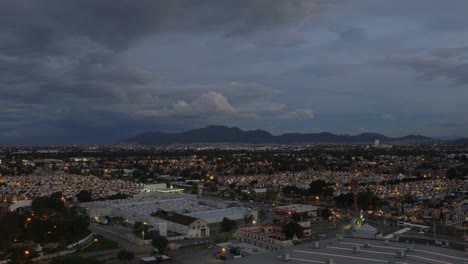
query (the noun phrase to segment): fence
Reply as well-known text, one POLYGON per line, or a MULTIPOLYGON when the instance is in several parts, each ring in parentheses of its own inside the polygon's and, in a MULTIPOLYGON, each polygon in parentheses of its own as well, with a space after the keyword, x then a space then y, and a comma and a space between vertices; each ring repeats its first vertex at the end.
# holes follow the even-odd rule
POLYGON ((151 244, 152 239, 148 239, 142 240, 144 239, 139 238, 134 235, 130 233, 125 234, 125 236, 122 236, 115 233, 116 235, 125 239, 137 245, 147 245, 151 244))
POLYGON ((79 246, 85 243, 90 241, 92 239, 93 235, 92 233, 88 235, 88 236, 77 242, 69 245, 68 244, 67 249, 71 249, 79 246))
POLYGON ((459 250, 465 251, 468 245, 468 243, 462 239, 458 239, 451 237, 443 237, 441 236, 431 237, 423 235, 415 234, 402 234, 398 236, 398 241, 403 242, 412 242, 420 244, 430 244, 443 246, 454 249, 459 250))
POLYGON ((174 236, 168 237, 166 238, 170 241, 174 241, 183 240, 188 237, 186 236, 183 235, 179 236, 174 236))
MULTIPOLYGON (((83 239, 75 243, 68 245, 66 250, 61 251, 50 254, 44 255, 31 259, 30 260, 30 261, 35 262, 46 260, 58 257, 67 255, 75 252, 79 249, 82 249, 87 247, 93 243, 93 235, 92 233, 83 239)), ((0 261, 0 264, 5 264, 10 262, 9 258, 6 260, 0 261)))

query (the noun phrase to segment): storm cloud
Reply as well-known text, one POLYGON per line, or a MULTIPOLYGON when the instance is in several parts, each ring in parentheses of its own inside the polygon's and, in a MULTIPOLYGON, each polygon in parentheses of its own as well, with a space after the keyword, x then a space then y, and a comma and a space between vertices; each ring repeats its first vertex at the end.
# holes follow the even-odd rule
POLYGON ((358 133, 362 127, 390 135, 398 135, 404 132, 462 134, 467 133, 453 125, 442 131, 437 125, 444 119, 456 124, 466 114, 467 78, 467 42, 468 20, 462 11, 468 8, 466 1, 415 1, 276 0, 231 1, 227 0, 144 0, 140 1, 120 0, 43 0, 5 0, 0 3, 0 144, 17 144, 92 143, 109 142, 141 132, 158 130, 177 131, 212 124, 234 125, 250 129, 267 128, 273 131, 329 131, 337 133, 358 133), (407 126, 425 112, 433 112, 432 120, 413 130, 407 126))

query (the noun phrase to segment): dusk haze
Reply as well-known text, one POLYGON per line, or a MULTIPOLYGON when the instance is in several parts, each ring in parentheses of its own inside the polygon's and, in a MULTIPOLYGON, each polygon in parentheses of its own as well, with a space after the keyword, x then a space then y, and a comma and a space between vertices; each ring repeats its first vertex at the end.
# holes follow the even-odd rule
POLYGON ((0 0, 0 264, 32 263, 69 264, 284 264, 376 264, 380 263, 419 264, 468 264, 468 0, 0 0))
POLYGON ((0 4, 0 144, 46 145, 51 144, 91 144, 110 143, 146 132, 178 132, 214 125, 234 126, 247 130, 262 129, 274 134, 327 132, 353 135, 369 132, 395 137, 418 135, 448 139, 468 137, 468 93, 467 84, 468 2, 464 0, 441 1, 437 0, 388 1, 372 0, 347 1, 343 0, 256 0, 242 1, 220 0, 146 0, 138 1, 116 0, 43 0, 4 0, 0 4))

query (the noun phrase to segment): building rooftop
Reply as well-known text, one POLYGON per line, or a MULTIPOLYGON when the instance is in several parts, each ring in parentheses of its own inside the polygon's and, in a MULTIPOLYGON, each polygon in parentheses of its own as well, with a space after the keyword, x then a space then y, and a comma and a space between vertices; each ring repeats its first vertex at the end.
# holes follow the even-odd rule
POLYGON ((381 240, 370 240, 364 239, 346 238, 342 241, 336 238, 319 241, 319 248, 314 248, 313 243, 309 243, 295 246, 285 249, 246 257, 238 259, 230 259, 226 263, 239 264, 264 264, 287 263, 293 264, 320 263, 324 264, 326 260, 333 259, 335 264, 360 264, 371 263, 375 264, 382 263, 418 264, 423 263, 435 264, 439 263, 446 264, 455 264, 468 263, 468 258, 464 252, 446 248, 408 243, 391 242, 387 245, 381 240), (405 257, 401 258, 397 257, 398 251, 405 251, 405 257), (289 261, 285 261, 281 258, 284 253, 289 254, 289 261), (360 252, 356 253, 352 251, 355 246, 360 246, 360 252), (413 251, 408 251, 408 248, 413 248, 413 251), (368 243, 369 247, 363 246, 368 243))
POLYGON ((151 216, 166 220, 167 221, 187 226, 197 220, 198 219, 190 216, 174 213, 176 212, 169 212, 161 210, 159 210, 153 214, 151 216))
POLYGON ((224 217, 226 217, 230 219, 230 220, 234 220, 243 219, 245 214, 251 214, 255 211, 254 210, 244 207, 230 207, 232 208, 223 209, 198 212, 186 214, 187 215, 201 219, 209 223, 214 223, 221 222, 224 217))
POLYGON ((275 208, 275 210, 280 211, 288 211, 298 213, 302 213, 311 211, 315 211, 319 208, 317 206, 301 204, 291 204, 293 205, 280 206, 275 208))

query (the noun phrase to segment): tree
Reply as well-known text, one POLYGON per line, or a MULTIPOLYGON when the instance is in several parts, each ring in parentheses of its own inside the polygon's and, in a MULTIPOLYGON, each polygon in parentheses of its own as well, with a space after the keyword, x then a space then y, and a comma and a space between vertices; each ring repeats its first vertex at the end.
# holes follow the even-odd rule
POLYGON ((194 194, 198 194, 199 189, 198 188, 198 183, 194 182, 192 182, 192 186, 191 190, 192 188, 191 193, 194 194))
POLYGON ((310 183, 309 188, 310 194, 314 196, 318 196, 322 194, 324 190, 325 187, 327 187, 327 183, 323 180, 315 180, 310 183))
POLYGON ((306 196, 309 194, 309 190, 300 188, 296 186, 295 186, 287 185, 289 186, 285 186, 282 188, 282 192, 286 195, 295 196, 306 196))
POLYGON ((329 197, 333 197, 334 191, 334 189, 330 187, 327 187, 323 189, 322 195, 325 196, 329 197))
POLYGON ((249 185, 252 187, 256 186, 258 184, 258 180, 253 180, 249 182, 249 185))
POLYGON ((133 252, 125 250, 120 250, 117 255, 117 259, 118 258, 120 262, 124 263, 128 263, 132 261, 133 260, 135 256, 133 252))
POLYGON ((213 193, 218 192, 218 188, 217 184, 213 183, 209 183, 211 184, 208 184, 208 192, 213 193))
POLYGON ((231 231, 237 227, 237 222, 229 219, 230 218, 224 217, 221 223, 221 229, 225 232, 231 231))
POLYGON ((377 209, 379 206, 387 204, 387 201, 381 199, 377 196, 374 193, 370 188, 367 188, 366 191, 359 192, 358 195, 358 201, 360 202, 361 208, 362 210, 366 211, 372 208, 377 209))
POLYGON ((275 201, 277 196, 278 196, 278 190, 277 192, 276 188, 268 188, 265 194, 265 199, 268 201, 275 201))
POLYGON ((413 205, 417 202, 417 198, 409 194, 405 195, 405 196, 402 202, 403 203, 411 204, 413 205))
POLYGON ((304 234, 304 232, 303 234, 304 229, 302 226, 295 222, 291 222, 283 226, 283 232, 285 233, 286 237, 286 239, 291 240, 294 236, 295 234, 298 238, 302 238, 304 234))
POLYGON ((53 259, 50 263, 51 264, 79 264, 83 263, 92 264, 101 264, 105 263, 101 261, 93 258, 87 258, 79 256, 64 256, 66 257, 61 257, 53 259))
POLYGON ((333 215, 330 208, 326 208, 321 211, 321 216, 324 218, 322 219, 327 219, 333 215))
POLYGON ((62 199, 63 195, 62 192, 58 191, 60 192, 55 192, 50 195, 51 198, 54 198, 59 200, 62 199))
POLYGON ((447 171, 447 175, 446 173, 448 179, 456 179, 458 178, 458 174, 456 169, 455 168, 451 168, 447 171))
POLYGON ((232 190, 234 190, 236 187, 237 183, 236 182, 232 182, 234 183, 229 184, 228 188, 232 190))
POLYGON ((300 222, 301 220, 301 215, 300 215, 295 212, 295 213, 292 214, 292 217, 291 217, 294 222, 300 222))
POLYGON ((346 194, 341 194, 335 197, 334 198, 336 205, 340 207, 345 207, 349 206, 353 204, 353 195, 352 193, 348 193, 346 194))
POLYGON ((65 211, 65 207, 64 203, 60 200, 55 198, 44 196, 45 197, 40 197, 33 200, 31 206, 34 212, 39 215, 42 215, 48 211, 58 212, 62 212, 65 211))
POLYGON ((259 212, 258 213, 258 218, 260 223, 264 223, 263 222, 266 218, 267 214, 267 210, 264 208, 260 208, 259 212))
POLYGON ((155 234, 152 239, 152 245, 157 249, 160 254, 163 254, 164 252, 164 251, 168 245, 168 241, 167 238, 158 234, 155 234))
POLYGON ((78 201, 83 202, 88 202, 92 201, 92 193, 90 191, 86 190, 81 190, 76 196, 78 200, 78 201))
POLYGON ((28 261, 29 259, 37 257, 37 253, 29 247, 28 246, 20 245, 22 246, 12 247, 10 250, 10 255, 9 257, 12 263, 24 263, 28 261))
POLYGON ((246 225, 253 222, 254 218, 255 217, 251 214, 247 212, 248 213, 245 213, 243 217, 245 225, 246 225))
POLYGON ((22 231, 24 227, 24 220, 18 213, 14 212, 9 212, 4 216, 0 218, 0 251, 4 250, 9 248, 11 244, 14 240, 22 231))
POLYGON ((134 223, 133 230, 133 234, 139 237, 141 237, 143 233, 143 232, 147 233, 149 229, 149 226, 140 221, 138 221, 134 223))
POLYGON ((460 161, 464 163, 468 163, 468 156, 464 154, 465 155, 461 155, 460 160, 460 161))

